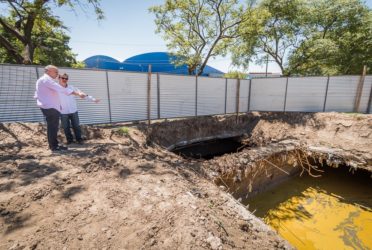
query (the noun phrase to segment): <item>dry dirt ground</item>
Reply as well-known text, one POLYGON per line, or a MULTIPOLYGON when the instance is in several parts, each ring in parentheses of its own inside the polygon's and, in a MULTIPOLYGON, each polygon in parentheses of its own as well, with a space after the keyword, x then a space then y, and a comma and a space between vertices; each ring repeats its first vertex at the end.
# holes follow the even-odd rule
POLYGON ((118 128, 100 127, 84 127, 84 133, 88 139, 84 145, 72 145, 69 151, 62 153, 52 153, 47 150, 45 126, 41 124, 19 123, 0 124, 0 249, 287 249, 292 247, 249 212, 229 194, 213 183, 211 176, 218 170, 218 163, 229 157, 242 157, 230 155, 207 161, 184 159, 166 150, 166 148, 183 141, 225 134, 245 134, 251 146, 255 147, 290 139, 313 146, 341 148, 344 153, 349 153, 366 169, 371 168, 371 144, 372 116, 348 114, 299 114, 256 113, 240 116, 238 120, 234 117, 207 117, 185 120, 156 123, 148 130, 142 125, 128 127, 128 133, 119 133, 118 128))

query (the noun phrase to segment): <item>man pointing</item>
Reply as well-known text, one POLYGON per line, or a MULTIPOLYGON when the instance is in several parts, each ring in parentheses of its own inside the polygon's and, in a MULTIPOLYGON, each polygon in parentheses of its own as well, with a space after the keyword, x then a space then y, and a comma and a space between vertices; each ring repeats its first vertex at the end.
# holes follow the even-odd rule
POLYGON ((36 84, 36 88, 35 97, 37 99, 37 103, 46 119, 47 125, 47 136, 50 150, 54 151, 67 150, 67 147, 62 146, 58 145, 57 135, 59 127, 59 121, 60 117, 61 105, 58 93, 66 95, 75 95, 84 98, 85 94, 76 92, 70 88, 64 88, 58 84, 56 79, 58 75, 58 67, 51 65, 47 65, 44 70, 45 74, 37 80, 36 84))

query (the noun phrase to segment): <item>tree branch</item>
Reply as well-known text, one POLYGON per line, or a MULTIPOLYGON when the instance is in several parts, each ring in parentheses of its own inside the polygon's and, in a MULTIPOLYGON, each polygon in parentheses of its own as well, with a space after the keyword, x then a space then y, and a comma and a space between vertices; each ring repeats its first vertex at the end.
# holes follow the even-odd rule
POLYGON ((22 64, 23 62, 23 57, 18 53, 17 48, 16 48, 4 37, 0 34, 0 43, 6 50, 11 56, 13 56, 18 64, 22 64))
POLYGON ((5 31, 12 34, 13 35, 19 40, 23 43, 27 42, 26 41, 25 37, 15 28, 11 27, 10 24, 8 24, 1 16, 0 18, 0 23, 3 27, 5 31))

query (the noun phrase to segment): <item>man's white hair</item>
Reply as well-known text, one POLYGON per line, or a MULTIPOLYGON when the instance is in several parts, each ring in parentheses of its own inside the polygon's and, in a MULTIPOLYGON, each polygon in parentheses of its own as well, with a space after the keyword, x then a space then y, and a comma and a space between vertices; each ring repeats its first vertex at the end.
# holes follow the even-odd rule
POLYGON ((52 65, 48 65, 44 68, 44 72, 47 72, 51 69, 59 70, 58 69, 56 66, 52 65))

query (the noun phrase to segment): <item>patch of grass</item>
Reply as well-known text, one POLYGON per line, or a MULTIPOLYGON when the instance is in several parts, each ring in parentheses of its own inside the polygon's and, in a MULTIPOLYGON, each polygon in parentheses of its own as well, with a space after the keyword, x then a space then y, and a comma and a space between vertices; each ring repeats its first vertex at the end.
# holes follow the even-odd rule
POLYGON ((118 129, 118 133, 123 136, 125 135, 125 136, 129 134, 129 128, 124 126, 118 129))

